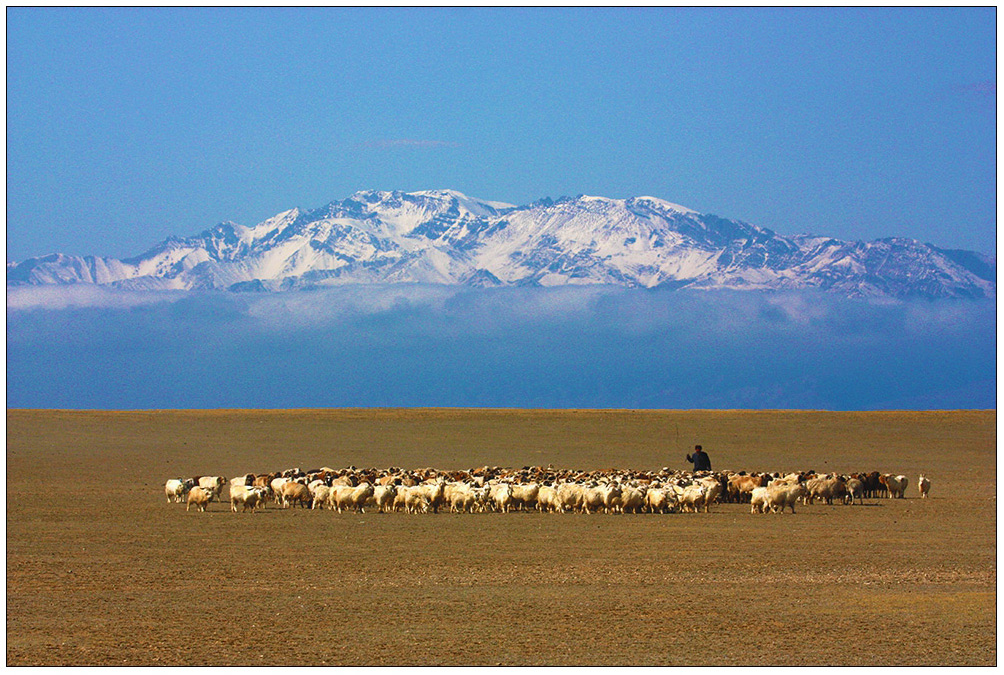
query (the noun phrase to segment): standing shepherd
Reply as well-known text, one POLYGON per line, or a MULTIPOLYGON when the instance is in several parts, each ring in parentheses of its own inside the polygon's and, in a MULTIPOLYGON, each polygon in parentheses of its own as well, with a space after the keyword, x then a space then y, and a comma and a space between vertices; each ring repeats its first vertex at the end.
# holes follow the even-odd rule
POLYGON ((711 463, 708 454, 704 452, 701 445, 695 445, 695 447, 693 455, 688 454, 686 457, 687 461, 694 464, 694 472, 703 471, 711 471, 711 463))

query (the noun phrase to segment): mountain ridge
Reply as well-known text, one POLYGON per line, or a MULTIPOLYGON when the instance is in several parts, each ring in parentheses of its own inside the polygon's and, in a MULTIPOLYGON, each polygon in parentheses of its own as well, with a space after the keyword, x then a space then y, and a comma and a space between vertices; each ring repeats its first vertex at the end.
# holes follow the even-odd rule
POLYGON ((55 254, 7 264, 7 285, 88 283, 133 290, 181 290, 280 291, 349 283, 429 283, 480 286, 548 286, 566 284, 612 284, 632 287, 761 290, 817 289, 853 297, 993 298, 996 292, 996 260, 973 251, 943 249, 908 238, 887 237, 866 242, 803 234, 788 236, 746 222, 703 213, 652 196, 617 199, 585 195, 539 200, 525 206, 475 199, 451 189, 409 192, 365 190, 312 210, 288 209, 249 228, 226 220, 190 237, 170 236, 140 255, 123 258, 55 254))

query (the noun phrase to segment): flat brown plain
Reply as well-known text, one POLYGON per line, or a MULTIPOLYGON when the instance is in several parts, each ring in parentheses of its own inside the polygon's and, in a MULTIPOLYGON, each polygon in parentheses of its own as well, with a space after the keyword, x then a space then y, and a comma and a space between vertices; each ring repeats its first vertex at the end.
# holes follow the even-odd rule
POLYGON ((98 412, 7 411, 7 664, 372 665, 717 665, 996 665, 996 412, 873 413, 455 410, 365 410, 98 412), (744 505, 716 505, 710 514, 629 515, 485 514, 352 514, 271 508, 263 514, 232 514, 228 504, 213 503, 205 515, 165 501, 162 484, 168 477, 347 465, 457 468, 536 465, 581 468, 687 468, 683 455, 696 441, 705 445, 716 468, 742 470, 884 471, 911 477, 906 500, 866 500, 865 506, 806 506, 793 515, 751 515, 744 505), (930 500, 917 499, 916 480, 921 471, 934 481, 930 500))

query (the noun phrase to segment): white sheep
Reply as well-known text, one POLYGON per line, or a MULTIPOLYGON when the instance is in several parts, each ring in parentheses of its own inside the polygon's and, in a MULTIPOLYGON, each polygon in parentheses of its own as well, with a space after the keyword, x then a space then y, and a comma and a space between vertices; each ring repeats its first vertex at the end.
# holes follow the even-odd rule
MULTIPOLYGON (((320 485, 316 485, 312 491, 313 499, 312 509, 322 509, 326 506, 329 506, 329 499, 331 488, 322 482, 320 485)), ((311 489, 309 485, 307 489, 311 489)))
POLYGON ((908 477, 904 475, 900 475, 894 476, 890 474, 886 474, 885 477, 888 490, 888 498, 898 498, 902 499, 905 495, 905 491, 908 486, 908 477))
POLYGON ((579 483, 569 482, 559 484, 556 488, 556 495, 557 511, 562 512, 583 510, 585 487, 579 483))
POLYGON ((793 485, 773 485, 767 488, 767 494, 766 505, 774 513, 783 513, 785 508, 790 508, 792 513, 795 513, 795 505, 798 499, 803 498, 808 496, 808 490, 800 482, 793 485))
POLYGON ((180 503, 188 493, 189 487, 183 479, 168 479, 165 484, 165 493, 168 503, 180 503))
POLYGON ((660 487, 649 487, 645 494, 645 506, 650 513, 667 513, 675 504, 675 496, 670 489, 660 487))
POLYGON ((227 485, 227 479, 223 476, 200 476, 198 483, 199 487, 206 489, 211 491, 214 499, 219 499, 222 491, 223 486, 227 485))
POLYGON ((270 487, 276 503, 280 505, 283 486, 290 481, 290 477, 276 477, 270 483, 270 487))
POLYGON ((394 484, 375 485, 373 497, 378 512, 385 513, 393 509, 394 503, 398 488, 394 484))
POLYGON ((512 489, 511 485, 504 483, 500 483, 491 486, 490 491, 491 502, 495 509, 503 513, 508 513, 509 510, 513 508, 512 489))
POLYGON ((230 496, 232 511, 236 513, 239 504, 245 512, 249 509, 253 512, 259 508, 263 509, 267 493, 267 489, 263 487, 255 487, 243 485, 231 485, 230 492, 230 496))
POLYGON ((556 489, 550 485, 541 485, 538 491, 538 496, 536 506, 537 510, 544 512, 552 512, 558 510, 557 495, 556 489))
POLYGON ((620 505, 619 509, 621 513, 640 513, 645 504, 645 493, 636 487, 626 486, 621 490, 620 505))
POLYGON ((767 512, 768 492, 771 489, 767 487, 754 487, 751 493, 751 513, 763 513, 767 512))
POLYGON ((707 492, 707 487, 698 483, 695 483, 684 488, 679 500, 681 511, 686 512, 691 511, 696 513, 700 511, 702 507, 707 510, 706 500, 707 492))
POLYGON ((370 498, 374 495, 374 487, 369 483, 363 483, 357 486, 332 485, 329 495, 329 503, 341 513, 345 510, 353 509, 361 513, 365 513, 365 507, 370 498))
POLYGON ((540 486, 535 483, 530 483, 526 484, 515 484, 511 486, 512 503, 516 510, 531 509, 535 508, 539 495, 540 486))
POLYGON ((417 489, 420 486, 416 486, 410 489, 405 492, 405 508, 408 513, 428 513, 430 506, 430 502, 424 491, 417 489))
POLYGON ((582 509, 583 513, 588 513, 605 509, 605 494, 606 488, 594 485, 591 485, 582 487, 582 509))

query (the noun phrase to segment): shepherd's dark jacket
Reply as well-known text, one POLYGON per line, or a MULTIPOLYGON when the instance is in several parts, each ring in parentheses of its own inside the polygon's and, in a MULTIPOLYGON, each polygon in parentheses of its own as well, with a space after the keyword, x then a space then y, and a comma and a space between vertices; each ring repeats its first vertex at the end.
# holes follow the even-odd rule
POLYGON ((694 471, 711 471, 711 464, 710 459, 707 453, 702 450, 701 451, 697 451, 692 455, 688 454, 686 458, 688 462, 694 463, 694 471))

